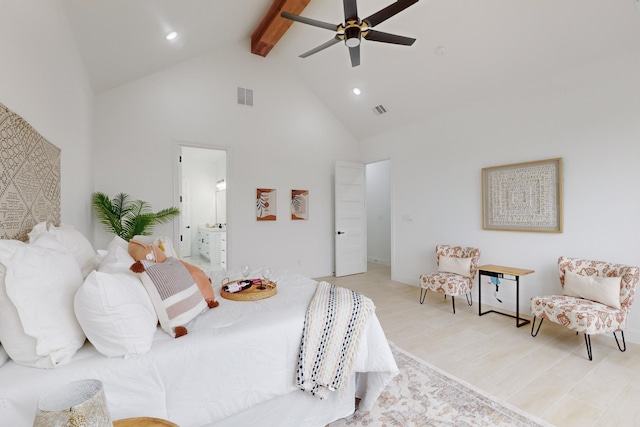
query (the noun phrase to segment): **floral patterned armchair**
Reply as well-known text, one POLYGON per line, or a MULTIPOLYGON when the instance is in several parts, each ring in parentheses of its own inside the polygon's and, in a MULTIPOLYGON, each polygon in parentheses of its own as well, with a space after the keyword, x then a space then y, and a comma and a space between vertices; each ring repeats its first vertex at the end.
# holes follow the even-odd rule
POLYGON ((531 298, 531 309, 533 316, 531 335, 536 337, 544 319, 557 323, 584 335, 588 358, 592 361, 592 352, 590 335, 612 332, 620 351, 624 352, 626 348, 624 334, 630 309, 633 301, 636 285, 640 277, 640 268, 606 262, 564 257, 559 257, 558 262, 560 281, 563 288, 563 295, 558 295, 535 297, 531 298), (600 295, 606 289, 604 280, 614 280, 607 285, 615 293, 608 300, 600 295), (572 283, 585 283, 589 285, 583 288, 582 294, 576 291, 577 287, 572 283), (622 347, 615 333, 620 331, 622 338, 622 347), (534 333, 536 317, 541 319, 534 333), (615 286, 619 277, 619 292, 615 286))
POLYGON ((422 304, 426 296, 427 291, 430 290, 441 293, 451 296, 453 313, 455 314, 455 296, 466 295, 468 305, 472 306, 471 291, 475 282, 481 251, 477 248, 469 247, 442 245, 436 247, 436 256, 438 267, 438 272, 429 274, 422 274, 420 277, 420 285, 421 289, 420 302, 422 304))

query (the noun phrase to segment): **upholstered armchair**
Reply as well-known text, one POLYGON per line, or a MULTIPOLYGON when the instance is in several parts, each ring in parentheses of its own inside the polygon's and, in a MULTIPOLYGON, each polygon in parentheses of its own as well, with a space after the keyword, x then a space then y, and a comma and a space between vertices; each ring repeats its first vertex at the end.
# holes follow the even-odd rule
POLYGON ((438 266, 438 272, 429 274, 422 274, 420 277, 420 285, 421 289, 420 302, 422 304, 426 296, 427 291, 430 290, 441 293, 451 296, 453 313, 455 314, 455 296, 466 295, 468 305, 472 306, 471 291, 475 282, 481 251, 477 248, 469 247, 442 245, 436 246, 436 259, 438 266))
POLYGON ((564 257, 559 257, 558 262, 560 281, 563 288, 563 294, 531 298, 531 309, 533 316, 531 335, 536 337, 545 318, 584 335, 588 358, 592 361, 592 350, 590 336, 596 334, 612 333, 620 351, 624 352, 626 348, 624 334, 631 305, 633 301, 636 285, 640 277, 640 268, 606 262, 564 257), (540 321, 534 333, 535 322, 538 316, 540 321), (617 332, 621 333, 622 346, 618 339, 617 332))

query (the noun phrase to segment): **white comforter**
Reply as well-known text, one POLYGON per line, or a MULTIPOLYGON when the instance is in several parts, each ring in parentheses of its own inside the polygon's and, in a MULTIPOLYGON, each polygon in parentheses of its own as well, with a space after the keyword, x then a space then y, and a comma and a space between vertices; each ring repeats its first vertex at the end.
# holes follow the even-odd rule
MULTIPOLYGON (((323 403, 295 388, 295 375, 303 323, 308 304, 314 293, 317 282, 289 272, 275 272, 272 279, 278 282, 278 293, 271 298, 250 302, 237 302, 219 298, 220 306, 201 315, 188 325, 189 334, 174 340, 159 328, 151 351, 136 358, 107 358, 99 353, 88 343, 76 355, 73 361, 54 370, 45 370, 21 366, 10 362, 0 368, 0 424, 15 427, 32 425, 38 397, 57 387, 79 379, 96 378, 103 382, 110 412, 113 420, 139 416, 150 416, 168 419, 183 427, 212 425, 224 420, 241 420, 244 413, 254 416, 263 412, 260 408, 275 407, 279 404, 286 408, 288 396, 299 406, 328 405, 320 412, 342 416, 353 410, 353 396, 341 396, 341 408, 331 413, 330 402, 323 403)), ((397 367, 376 315, 369 320, 360 342, 355 368, 357 382, 350 387, 362 400, 360 406, 362 410, 369 409, 385 386, 397 372, 397 367)), ((276 414, 272 424, 267 413, 257 425, 282 425, 282 413, 276 414)), ((319 418, 316 425, 324 425, 328 420, 319 418)), ((218 296, 220 286, 213 286, 218 296)))

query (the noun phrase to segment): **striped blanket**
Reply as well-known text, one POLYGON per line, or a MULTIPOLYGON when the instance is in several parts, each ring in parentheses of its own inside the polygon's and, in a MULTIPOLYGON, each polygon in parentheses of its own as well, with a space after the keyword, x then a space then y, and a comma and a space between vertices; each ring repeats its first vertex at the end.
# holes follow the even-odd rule
POLYGON ((366 322, 375 310, 373 302, 368 298, 356 292, 324 282, 320 282, 307 310, 300 349, 297 373, 297 387, 322 399, 327 397, 329 392, 345 387, 351 375, 360 336, 366 322))

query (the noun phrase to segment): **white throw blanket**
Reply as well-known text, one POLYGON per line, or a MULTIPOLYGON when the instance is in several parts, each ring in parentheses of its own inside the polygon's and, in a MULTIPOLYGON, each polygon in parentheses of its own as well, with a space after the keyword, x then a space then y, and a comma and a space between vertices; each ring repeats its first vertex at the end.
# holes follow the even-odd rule
POLYGON ((307 310, 303 332, 297 374, 297 387, 322 399, 327 397, 330 392, 344 387, 350 379, 360 336, 366 322, 375 310, 373 302, 368 298, 356 292, 324 282, 320 282, 307 310))

